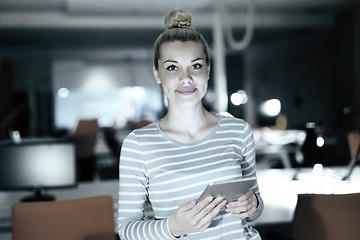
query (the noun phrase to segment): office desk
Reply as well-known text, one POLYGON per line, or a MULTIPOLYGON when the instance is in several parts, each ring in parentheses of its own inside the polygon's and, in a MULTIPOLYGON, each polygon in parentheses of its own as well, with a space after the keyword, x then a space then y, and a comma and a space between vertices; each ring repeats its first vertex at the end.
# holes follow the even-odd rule
MULTIPOLYGON (((263 213, 258 220, 252 223, 252 225, 269 224, 291 222, 297 201, 297 194, 304 193, 333 193, 338 194, 360 192, 360 167, 355 168, 349 181, 342 181, 338 179, 345 175, 345 168, 331 168, 331 172, 326 170, 324 176, 312 175, 312 169, 303 169, 298 172, 299 180, 292 180, 297 171, 296 169, 266 169, 257 171, 259 187, 265 204, 265 208, 263 213)), ((88 197, 100 195, 112 195, 114 204, 114 218, 117 219, 118 180, 103 181, 85 182, 79 184, 76 188, 70 189, 63 189, 48 191, 47 193, 55 195, 57 200, 64 200, 88 197)), ((11 205, 19 201, 25 195, 30 193, 26 191, 18 192, 0 192, 0 217, 11 217, 11 205)), ((11 230, 6 231, 0 231, 0 240, 11 240, 11 230)))
POLYGON ((263 200, 264 200, 265 206, 263 214, 251 225, 280 223, 291 222, 297 202, 297 195, 302 193, 335 194, 344 194, 360 192, 360 167, 355 168, 349 180, 343 182, 341 179, 346 173, 346 167, 334 167, 332 168, 324 168, 322 173, 314 171, 311 169, 303 169, 299 170, 293 169, 273 169, 257 170, 258 182, 263 200), (298 175, 299 180, 293 180, 294 175, 298 175))
POLYGON ((267 128, 260 129, 254 129, 254 134, 255 148, 257 156, 261 156, 265 161, 269 161, 275 158, 280 160, 283 167, 286 168, 291 168, 293 165, 290 159, 289 154, 294 154, 296 161, 299 163, 303 162, 304 158, 301 149, 305 140, 306 136, 305 131, 301 130, 275 130, 267 128))

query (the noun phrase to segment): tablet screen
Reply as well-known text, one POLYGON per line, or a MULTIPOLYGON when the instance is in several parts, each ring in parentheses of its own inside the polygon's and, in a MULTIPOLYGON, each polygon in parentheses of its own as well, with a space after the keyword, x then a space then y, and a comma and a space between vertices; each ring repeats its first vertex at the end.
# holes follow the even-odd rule
POLYGON ((198 201, 199 201, 209 196, 217 197, 218 196, 224 196, 227 201, 232 201, 236 199, 239 195, 243 194, 250 188, 251 188, 256 185, 256 177, 250 177, 248 178, 243 178, 237 179, 221 182, 214 182, 209 184, 201 195, 198 199, 198 201))

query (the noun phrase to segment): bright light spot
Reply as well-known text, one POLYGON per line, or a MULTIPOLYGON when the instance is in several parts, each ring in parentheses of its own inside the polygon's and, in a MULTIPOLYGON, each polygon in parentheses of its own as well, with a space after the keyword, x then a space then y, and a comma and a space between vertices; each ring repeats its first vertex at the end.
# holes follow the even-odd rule
POLYGON ((281 110, 281 102, 277 99, 271 99, 261 104, 260 109, 262 113, 268 116, 275 116, 279 114, 281 110))
POLYGON ((135 108, 131 106, 127 106, 124 113, 124 117, 129 120, 129 119, 133 119, 135 117, 136 113, 136 112, 135 108))
POLYGON ((321 174, 323 171, 323 165, 318 163, 316 164, 314 164, 313 169, 313 173, 317 174, 321 174))
POLYGON ((306 128, 315 128, 316 124, 313 122, 307 122, 306 124, 306 128))
POLYGON ((100 90, 111 89, 115 87, 114 82, 112 78, 106 70, 100 67, 95 67, 89 71, 86 78, 86 81, 83 86, 83 89, 88 90, 96 90, 96 91, 100 90))
POLYGON ((228 112, 221 112, 220 115, 230 117, 235 117, 233 115, 228 112))
POLYGON ((115 122, 114 118, 105 116, 100 117, 98 118, 99 126, 108 127, 114 127, 115 123, 115 122))
POLYGON ((317 146, 319 147, 323 147, 324 143, 325 143, 324 138, 320 137, 317 137, 316 142, 317 146))
POLYGON ((141 102, 145 100, 146 96, 146 91, 144 87, 136 86, 134 87, 125 87, 124 90, 124 96, 127 100, 132 101, 141 102))
POLYGON ((12 140, 17 143, 21 142, 21 135, 19 131, 12 131, 10 132, 12 140))
POLYGON ((243 101, 242 96, 238 93, 237 92, 232 94, 230 99, 231 99, 232 104, 236 105, 234 106, 239 106, 242 102, 243 101))
POLYGON ((236 92, 231 95, 230 99, 233 105, 238 106, 242 104, 245 104, 248 100, 248 98, 246 92, 242 90, 240 90, 236 92))
POLYGON ((302 144, 303 143, 304 143, 306 137, 306 133, 305 132, 301 132, 299 131, 296 137, 296 140, 297 142, 302 144))
POLYGON ((143 101, 146 97, 146 92, 144 87, 136 86, 137 87, 133 87, 131 92, 135 99, 139 101, 143 101))
POLYGON ((69 90, 66 88, 60 88, 58 91, 58 96, 61 98, 65 98, 69 96, 69 90))

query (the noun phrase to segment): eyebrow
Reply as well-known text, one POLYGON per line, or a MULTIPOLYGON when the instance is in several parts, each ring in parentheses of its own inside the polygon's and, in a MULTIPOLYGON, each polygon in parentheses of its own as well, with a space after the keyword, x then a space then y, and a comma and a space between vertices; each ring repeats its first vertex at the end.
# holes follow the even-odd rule
MULTIPOLYGON (((167 60, 163 62, 163 64, 168 63, 179 63, 175 60, 167 60)), ((203 60, 204 59, 200 57, 198 58, 197 58, 191 61, 191 63, 195 62, 199 60, 203 60)))

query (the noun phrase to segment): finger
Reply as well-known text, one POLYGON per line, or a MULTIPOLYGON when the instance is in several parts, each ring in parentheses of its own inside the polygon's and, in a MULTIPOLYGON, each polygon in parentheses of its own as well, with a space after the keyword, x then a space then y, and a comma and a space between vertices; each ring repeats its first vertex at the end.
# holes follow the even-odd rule
POLYGON ((251 188, 249 189, 248 190, 245 194, 245 196, 249 199, 253 197, 254 195, 254 193, 251 188))
POLYGON ((247 211, 251 208, 248 208, 244 206, 242 207, 230 208, 226 208, 225 210, 226 212, 235 213, 242 213, 247 211))
POLYGON ((196 203, 196 200, 192 200, 190 201, 180 205, 178 209, 183 212, 186 211, 187 211, 194 207, 196 203))
MULTIPOLYGON (((214 199, 214 200, 210 202, 200 211, 198 213, 196 217, 199 219, 201 219, 203 218, 215 209, 224 199, 224 197, 220 196, 219 196, 214 199)), ((216 213, 215 217, 217 215, 216 213)), ((225 203, 226 205, 226 200, 225 203)))
POLYGON ((231 209, 245 206, 249 204, 251 202, 247 199, 239 200, 238 198, 238 200, 230 202, 225 206, 230 209, 231 209))
POLYGON ((242 212, 233 212, 231 215, 235 217, 243 219, 251 216, 255 213, 256 209, 257 208, 250 208, 249 210, 242 212))
POLYGON ((194 206, 194 210, 197 214, 198 213, 212 202, 215 199, 211 196, 209 196, 204 199, 196 203, 196 205, 194 206))
POLYGON ((252 208, 256 208, 257 204, 256 197, 250 197, 252 198, 241 201, 238 201, 232 202, 226 205, 226 211, 229 212, 235 213, 238 212, 245 212, 252 208))
POLYGON ((235 207, 244 206, 251 203, 256 200, 255 194, 253 193, 252 189, 248 189, 248 190, 245 194, 238 197, 237 200, 230 202, 227 207, 233 208, 235 207))
MULTIPOLYGON (((209 206, 213 204, 215 205, 211 206, 211 210, 203 217, 200 219, 199 224, 200 228, 204 228, 205 226, 205 229, 210 225, 213 220, 225 206, 227 202, 226 200, 222 200, 221 202, 217 204, 215 200, 214 200, 209 206)), ((205 212, 205 209, 202 211, 205 212)), ((199 215, 200 217, 200 214, 199 215)))
POLYGON ((226 203, 225 197, 221 196, 216 197, 211 203, 210 203, 205 207, 203 211, 206 212, 215 211, 213 210, 217 207, 221 207, 218 205, 222 205, 222 203, 223 203, 227 204, 226 203))
POLYGON ((227 202, 225 199, 223 200, 213 209, 212 214, 213 212, 216 213, 215 216, 222 210, 223 210, 227 203, 227 202))
POLYGON ((250 187, 246 192, 246 193, 239 196, 237 200, 239 201, 243 201, 252 197, 253 193, 252 189, 250 187))
POLYGON ((250 215, 254 212, 255 212, 256 208, 256 201, 252 201, 245 205, 241 205, 241 203, 239 203, 230 207, 227 206, 226 211, 226 212, 237 213, 246 213, 250 211, 251 212, 250 215))

